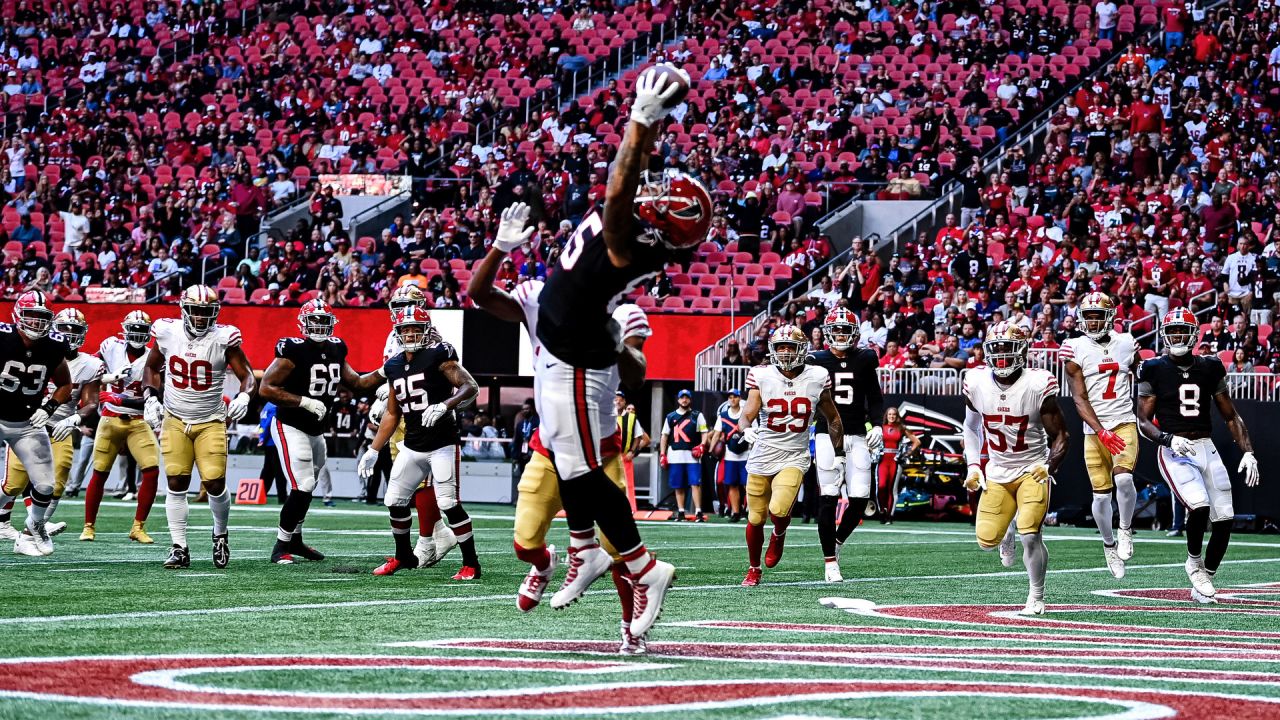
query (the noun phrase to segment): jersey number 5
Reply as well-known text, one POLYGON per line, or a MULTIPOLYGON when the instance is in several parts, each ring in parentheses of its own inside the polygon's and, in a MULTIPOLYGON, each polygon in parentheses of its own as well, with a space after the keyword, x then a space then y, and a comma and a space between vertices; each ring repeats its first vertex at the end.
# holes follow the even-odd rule
POLYGON ((989 449, 999 452, 1018 452, 1028 449, 1025 437, 1029 421, 1028 416, 1000 415, 983 415, 989 449), (1014 441, 1011 446, 1007 441, 1006 436, 1001 428, 1010 427, 1015 429, 1014 441))
POLYGON ((561 266, 565 269, 572 269, 583 251, 586 244, 601 234, 603 230, 603 222, 600 214, 594 212, 585 217, 568 241, 560 258, 561 266))
POLYGON ((850 372, 837 372, 832 374, 833 384, 833 399, 836 404, 841 405, 849 405, 853 403, 854 395, 854 384, 853 386, 854 373, 850 372))
POLYGON ((766 427, 772 432, 802 432, 808 429, 812 406, 810 400, 805 397, 795 397, 789 403, 786 399, 777 398, 769 400, 766 406, 769 411, 766 420, 766 427))
POLYGON ((341 380, 341 367, 336 363, 331 363, 326 365, 318 364, 311 366, 308 394, 314 398, 335 397, 337 387, 341 380))

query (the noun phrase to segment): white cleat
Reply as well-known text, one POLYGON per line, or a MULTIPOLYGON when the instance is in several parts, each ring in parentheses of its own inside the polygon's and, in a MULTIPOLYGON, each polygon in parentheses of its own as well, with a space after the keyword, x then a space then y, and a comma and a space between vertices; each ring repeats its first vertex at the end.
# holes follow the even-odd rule
POLYGON ((531 567, 517 595, 517 607, 523 612, 530 612, 539 605, 558 564, 558 559, 554 545, 548 545, 546 549, 550 558, 550 563, 545 570, 540 571, 535 567, 531 567))
POLYGON ((842 583, 843 579, 838 562, 839 561, 825 561, 825 581, 829 583, 842 583))
POLYGON ((1120 558, 1116 547, 1108 547, 1104 546, 1104 555, 1108 569, 1116 579, 1124 578, 1126 569, 1124 560, 1120 558))
POLYGON ((42 557, 45 555, 38 546, 34 537, 25 533, 20 533, 14 544, 13 550, 15 554, 25 555, 32 557, 42 557))
POLYGON ((1124 561, 1130 560, 1133 555, 1133 530, 1121 528, 1117 530, 1117 553, 1120 559, 1124 561))
POLYGON ((1007 533, 998 545, 998 550, 1001 562, 1004 567, 1013 567, 1016 561, 1016 547, 1015 538, 1012 533, 1007 533))
POLYGON ((46 523, 42 521, 33 525, 29 518, 26 528, 34 539, 36 547, 40 550, 41 554, 46 556, 52 554, 54 549, 52 541, 48 532, 46 523))
POLYGON ((0 522, 0 540, 12 540, 16 541, 21 533, 8 521, 0 522))
POLYGON ((634 589, 633 616, 630 629, 633 635, 644 637, 661 615, 665 595, 676 579, 675 569, 673 565, 664 561, 652 560, 647 570, 632 579, 634 589))
POLYGON ((1184 566, 1192 585, 1193 590, 1205 598, 1216 599, 1216 589, 1212 582, 1212 578, 1204 567, 1201 559, 1189 557, 1184 566))
POLYGON ((553 596, 550 604, 553 609, 560 610, 577 601, 593 583, 612 566, 612 557, 597 544, 580 550, 570 550, 568 568, 565 579, 561 587, 553 596))
POLYGON ((439 562, 441 558, 436 551, 435 543, 433 537, 420 535, 415 545, 414 553, 418 560, 418 568, 428 568, 433 566, 439 562))
POLYGON ((442 560, 457 546, 458 542, 456 537, 452 531, 444 521, 440 520, 435 525, 433 529, 432 536, 434 543, 437 556, 437 562, 442 560))
POLYGON ((1207 596, 1200 593, 1193 587, 1191 590, 1191 597, 1193 601, 1199 604, 1218 604, 1217 596, 1207 596))
POLYGON ((65 522, 50 522, 46 524, 46 531, 49 536, 55 536, 62 533, 66 529, 67 525, 65 522))
POLYGON ((624 621, 621 625, 621 632, 622 642, 618 653, 622 655, 634 656, 647 654, 647 644, 644 636, 633 636, 630 631, 629 624, 624 621))
POLYGON ((1029 597, 1023 610, 1019 611, 1019 614, 1025 616, 1040 616, 1044 614, 1045 610, 1045 604, 1043 600, 1029 597))

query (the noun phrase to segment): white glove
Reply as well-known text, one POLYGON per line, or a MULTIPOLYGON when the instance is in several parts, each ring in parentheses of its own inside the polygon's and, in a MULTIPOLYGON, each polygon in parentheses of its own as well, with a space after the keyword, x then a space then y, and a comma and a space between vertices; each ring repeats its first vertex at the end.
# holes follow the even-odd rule
POLYGON ((526 226, 530 213, 530 208, 526 203, 517 202, 503 210, 493 245, 497 249, 508 254, 528 240, 535 230, 534 226, 526 226))
POLYGON ((390 387, 389 383, 384 383, 377 388, 375 395, 376 399, 385 402, 389 399, 390 387))
POLYGON ((1190 457, 1196 455, 1196 451, 1195 444, 1189 439, 1179 436, 1173 436, 1169 447, 1174 454, 1179 457, 1190 457))
POLYGON ((382 399, 377 399, 371 404, 368 414, 369 422, 375 425, 380 424, 386 410, 386 400, 382 399))
POLYGON ((843 456, 836 456, 834 459, 834 464, 831 470, 836 475, 834 476, 843 480, 845 476, 845 466, 846 458, 843 456))
POLYGON ((229 403, 227 411, 227 418, 233 422, 238 422, 246 416, 250 402, 250 397, 246 392, 241 392, 229 403))
POLYGON ((879 452, 884 448, 883 439, 883 432, 881 426, 874 426, 866 435, 865 441, 869 452, 879 452))
POLYGON ((154 428, 159 427, 163 420, 164 411, 162 403, 155 396, 151 396, 146 399, 144 409, 144 420, 154 428))
POLYGON ((749 445, 754 445, 758 438, 758 431, 754 426, 750 426, 742 430, 742 439, 749 445))
POLYGON ((359 460, 357 469, 359 477, 368 479, 372 475, 380 453, 376 450, 370 447, 364 453, 359 460))
POLYGON ((126 379, 131 375, 127 369, 118 373, 106 373, 99 379, 103 385, 112 385, 126 379))
POLYGON ((971 492, 981 489, 986 490, 986 482, 984 474, 980 467, 976 465, 969 465, 968 472, 964 484, 965 489, 971 492))
POLYGON ((37 429, 44 428, 47 424, 50 415, 48 411, 42 407, 36 409, 29 421, 30 426, 37 429))
POLYGON ((82 422, 81 416, 77 413, 73 414, 55 424, 51 433, 52 440, 59 442, 69 437, 82 422))
POLYGON ((300 397, 298 407, 315 415, 318 419, 323 420, 327 414, 327 410, 323 402, 309 397, 300 397))
MULTIPOLYGON (((666 103, 679 92, 679 86, 675 83, 668 83, 665 75, 657 72, 657 66, 646 69, 641 73, 637 81, 635 98, 631 107, 630 120, 649 127, 666 118, 672 108, 666 107, 666 103)), ((688 84, 688 77, 684 70, 676 70, 684 75, 688 84)))
POLYGON ((424 411, 422 417, 422 427, 431 427, 441 420, 449 410, 447 406, 443 403, 436 403, 427 407, 424 411))
POLYGON ((1260 475, 1256 458, 1253 452, 1249 451, 1244 454, 1238 467, 1238 472, 1243 473, 1245 484, 1249 487, 1257 487, 1260 481, 1260 475))

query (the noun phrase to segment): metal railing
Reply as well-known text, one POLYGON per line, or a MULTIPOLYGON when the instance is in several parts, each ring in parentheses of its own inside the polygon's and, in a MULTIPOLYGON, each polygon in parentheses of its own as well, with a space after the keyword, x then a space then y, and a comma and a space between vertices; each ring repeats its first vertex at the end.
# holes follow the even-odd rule
POLYGON ((1273 373, 1257 372, 1227 372, 1226 383, 1230 396, 1235 399, 1261 401, 1273 401, 1280 400, 1280 377, 1273 373))
MULTIPOLYGON (((1203 323, 1206 316, 1212 313, 1216 309, 1218 289, 1211 289, 1190 298, 1183 307, 1191 309, 1194 315, 1203 323), (1211 298, 1211 302, 1198 311, 1193 309, 1198 301, 1211 298)), ((1149 344, 1155 351, 1160 352, 1163 339, 1159 331, 1161 318, 1153 317, 1149 318, 1143 318, 1137 321, 1129 321, 1128 326, 1146 321, 1151 318, 1152 325, 1151 329, 1134 338, 1139 345, 1149 344)))

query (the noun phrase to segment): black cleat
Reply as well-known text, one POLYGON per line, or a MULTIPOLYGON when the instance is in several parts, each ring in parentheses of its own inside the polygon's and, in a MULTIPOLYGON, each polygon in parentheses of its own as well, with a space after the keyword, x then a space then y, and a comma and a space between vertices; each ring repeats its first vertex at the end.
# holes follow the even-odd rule
POLYGON ((228 566, 230 555, 228 538, 227 534, 213 536, 213 564, 216 569, 224 569, 228 566))
POLYGON ((696 513, 694 522, 699 523, 705 523, 707 520, 704 512, 700 511, 696 513))
POLYGON ((307 545, 300 538, 296 538, 287 546, 287 552, 293 555, 310 561, 317 562, 324 560, 326 555, 307 545))
POLYGON ((187 548, 177 545, 173 545, 168 558, 165 562, 163 567, 166 569, 185 569, 190 567, 190 556, 187 548))

